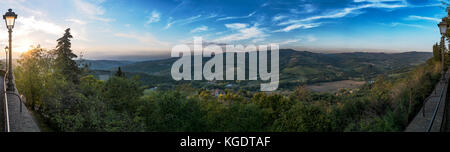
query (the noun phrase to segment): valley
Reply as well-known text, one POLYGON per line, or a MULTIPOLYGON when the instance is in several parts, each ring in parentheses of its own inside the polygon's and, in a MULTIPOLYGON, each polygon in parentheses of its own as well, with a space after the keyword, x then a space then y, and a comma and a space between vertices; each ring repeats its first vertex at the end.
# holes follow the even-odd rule
MULTIPOLYGON (((327 54, 302 51, 298 51, 290 49, 280 49, 280 90, 292 90, 300 85, 304 85, 312 91, 333 93, 343 88, 357 88, 369 81, 373 81, 378 75, 386 75, 389 77, 395 77, 396 75, 410 71, 413 67, 423 63, 432 56, 432 53, 424 52, 384 53, 366 53, 360 52, 327 54)), ((79 63, 87 63, 92 74, 100 79, 105 80, 114 74, 118 67, 121 67, 128 77, 138 77, 141 83, 151 88, 158 88, 164 90, 172 89, 181 84, 188 84, 196 88, 219 89, 242 90, 258 91, 261 81, 216 81, 212 82, 204 81, 174 81, 170 74, 171 66, 178 58, 169 58, 166 59, 136 62, 130 61, 87 60, 79 63)), ((246 74, 248 75, 248 63, 246 74)), ((204 58, 205 62, 209 58, 204 58)))

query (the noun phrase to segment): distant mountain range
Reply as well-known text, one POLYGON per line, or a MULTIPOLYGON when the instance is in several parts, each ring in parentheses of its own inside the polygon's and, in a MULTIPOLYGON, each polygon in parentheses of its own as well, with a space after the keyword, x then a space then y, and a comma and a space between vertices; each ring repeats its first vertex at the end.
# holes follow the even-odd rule
MULTIPOLYGON (((282 49, 280 52, 280 87, 290 88, 302 84, 308 84, 341 80, 365 80, 370 79, 380 74, 398 73, 407 72, 410 68, 423 63, 432 56, 432 52, 417 52, 395 53, 364 53, 360 52, 350 53, 336 53, 332 54, 316 53, 304 51, 298 51, 290 49, 282 49)), ((171 58, 167 59, 137 62, 127 61, 89 60, 85 61, 90 65, 90 69, 97 70, 115 70, 120 66, 123 71, 131 73, 139 73, 139 75, 157 76, 163 78, 171 79, 170 72, 172 65, 178 58, 171 58)))
POLYGON ((88 65, 90 69, 97 70, 113 70, 118 68, 119 67, 135 63, 137 62, 129 61, 124 61, 106 60, 77 60, 78 64, 83 65, 88 65))

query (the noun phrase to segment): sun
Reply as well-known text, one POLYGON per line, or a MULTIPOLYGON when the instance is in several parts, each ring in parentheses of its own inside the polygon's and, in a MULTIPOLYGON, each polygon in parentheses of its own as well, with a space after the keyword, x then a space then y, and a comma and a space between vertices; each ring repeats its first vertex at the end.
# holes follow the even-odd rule
POLYGON ((31 49, 31 47, 30 46, 26 47, 28 46, 20 46, 16 48, 13 48, 12 52, 13 50, 13 52, 24 53, 31 49))
POLYGON ((33 47, 31 47, 33 43, 33 41, 26 39, 22 39, 16 42, 18 43, 14 44, 13 42, 12 46, 13 44, 13 53, 24 53, 31 49, 33 47))

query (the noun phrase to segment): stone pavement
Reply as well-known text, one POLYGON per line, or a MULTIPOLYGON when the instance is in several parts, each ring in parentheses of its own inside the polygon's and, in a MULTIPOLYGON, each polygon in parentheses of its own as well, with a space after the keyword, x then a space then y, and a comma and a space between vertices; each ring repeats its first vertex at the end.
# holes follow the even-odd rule
MULTIPOLYGON (((4 113, 4 94, 2 93, 0 93, 0 132, 1 132, 5 131, 4 124, 5 126, 4 122, 5 120, 4 113)), ((0 78, 0 90, 4 90, 3 89, 3 80, 4 79, 0 78)), ((0 91, 1 92, 3 91, 0 91)))
MULTIPOLYGON (((13 94, 8 94, 8 108, 9 112, 10 130, 12 132, 40 132, 40 128, 38 126, 35 119, 34 119, 29 111, 24 104, 24 103, 20 102, 20 101, 19 97, 13 94)), ((16 88, 14 93, 18 94, 18 92, 16 88)), ((3 78, 0 78, 1 83, 2 83, 3 83, 3 78)), ((3 84, 1 84, 1 89, 3 90, 3 84)))
POLYGON ((443 127, 445 122, 444 118, 446 103, 446 98, 448 85, 448 81, 450 76, 450 71, 447 71, 446 74, 445 79, 440 81, 435 87, 435 89, 432 93, 427 99, 428 99, 425 103, 423 107, 406 128, 405 132, 426 132, 428 127, 429 126, 432 119, 437 106, 439 104, 439 105, 433 124, 430 130, 430 132, 439 132, 443 131, 443 127), (442 97, 442 101, 439 103, 439 101, 442 91, 444 94, 442 97))

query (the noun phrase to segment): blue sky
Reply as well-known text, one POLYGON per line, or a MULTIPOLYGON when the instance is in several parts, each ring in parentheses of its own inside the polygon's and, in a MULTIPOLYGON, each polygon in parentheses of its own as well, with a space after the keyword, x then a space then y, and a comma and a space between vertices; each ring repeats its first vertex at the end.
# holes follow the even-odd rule
MULTIPOLYGON (((207 43, 234 44, 256 44, 279 43, 281 48, 294 48, 300 50, 304 50, 324 52, 369 51, 401 52, 406 51, 431 51, 432 44, 439 41, 440 37, 436 23, 447 14, 439 0, 294 0, 277 1, 257 0, 251 1, 233 0, 82 0, 1 0, 0 9, 5 11, 11 7, 19 16, 14 33, 14 49, 17 53, 26 51, 30 46, 39 44, 47 48, 53 48, 56 44, 55 40, 63 34, 64 29, 70 27, 74 34, 73 48, 77 53, 82 52, 86 58, 102 59, 110 56, 133 55, 149 56, 168 52, 174 45, 192 43, 193 37, 202 37, 207 43)), ((3 23, 0 29, 5 29, 0 35, 0 45, 6 45, 7 33, 3 23)))

